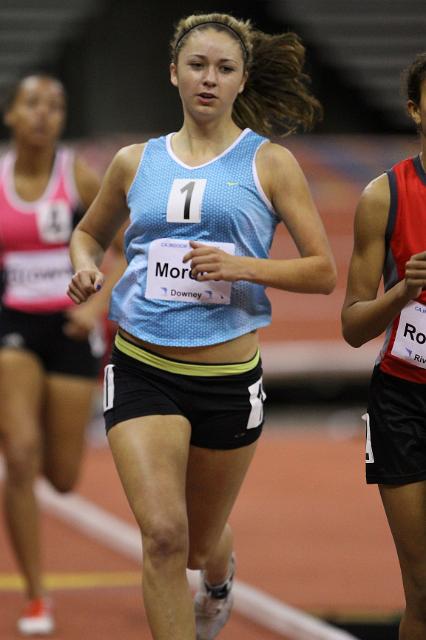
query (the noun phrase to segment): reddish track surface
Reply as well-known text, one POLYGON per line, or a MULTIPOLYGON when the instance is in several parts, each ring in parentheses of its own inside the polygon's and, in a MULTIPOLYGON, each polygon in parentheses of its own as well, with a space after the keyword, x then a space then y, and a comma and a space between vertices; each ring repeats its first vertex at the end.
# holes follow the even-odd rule
MULTIPOLYGON (((375 488, 366 487, 362 481, 362 439, 335 440, 322 430, 317 434, 311 432, 280 431, 271 428, 265 433, 232 517, 238 556, 238 578, 296 607, 321 614, 336 615, 376 615, 390 613, 401 608, 403 600, 395 554, 375 488)), ((58 588, 53 591, 57 613, 58 631, 55 637, 65 640, 102 640, 119 636, 128 640, 149 638, 138 586, 138 565, 77 532, 53 517, 47 515, 44 519, 45 561, 47 574, 58 574, 59 583, 71 575, 79 574, 80 584, 73 588, 58 588), (107 579, 112 572, 128 586, 110 587, 102 584, 102 574, 107 579), (91 584, 94 572, 99 584, 91 584)), ((132 524, 133 520, 122 494, 108 450, 90 448, 78 493, 132 524)), ((5 588, 3 575, 15 571, 3 530, 0 530, 0 582, 2 589, 1 596, 0 639, 15 639, 14 624, 22 598, 21 593, 5 588)), ((280 636, 260 628, 235 614, 220 637, 227 640, 235 638, 273 640, 280 636)))
MULTIPOLYGON (((402 609, 403 598, 396 558, 376 489, 363 484, 362 437, 336 440, 328 436, 318 423, 318 432, 269 430, 261 440, 256 457, 232 517, 238 554, 238 578, 296 607, 326 615, 386 614, 402 609)), ((290 145, 305 170, 332 244, 339 272, 338 285, 332 296, 304 296, 276 291, 269 292, 273 308, 273 324, 261 333, 263 343, 331 340, 341 345, 339 318, 352 244, 352 223, 355 206, 364 185, 398 158, 416 151, 411 141, 387 142, 383 140, 337 139, 330 144, 343 159, 330 161, 330 152, 320 137, 307 142, 295 142, 290 145)), ((56 605, 58 629, 56 637, 62 640, 106 640, 117 637, 129 639, 148 640, 149 634, 141 603, 137 563, 123 557, 50 516, 44 518, 45 562, 47 572, 58 574, 59 588, 53 590, 56 605), (64 580, 75 573, 78 584, 73 588, 64 588, 64 580), (122 586, 106 586, 106 577, 113 572, 122 586)), ((126 504, 107 449, 89 448, 79 492, 85 497, 131 523, 133 519, 126 504)), ((3 530, 0 526, 0 586, 1 594, 0 639, 15 639, 14 625, 22 600, 21 594, 6 585, 5 574, 16 571, 3 530)), ((220 639, 275 640, 279 637, 234 614, 220 639)), ((282 226, 273 247, 273 257, 294 256, 294 248, 282 226)), ((98 166, 102 167, 118 146, 128 141, 106 144, 98 166)), ((96 160, 102 153, 98 145, 85 150, 96 160)))

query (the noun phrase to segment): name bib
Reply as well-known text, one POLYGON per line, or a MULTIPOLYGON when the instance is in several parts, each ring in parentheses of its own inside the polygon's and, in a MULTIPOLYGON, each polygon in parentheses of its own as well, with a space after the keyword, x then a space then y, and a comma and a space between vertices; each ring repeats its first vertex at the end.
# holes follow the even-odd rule
POLYGON ((50 302, 65 297, 72 271, 67 247, 48 251, 18 252, 6 253, 4 257, 4 266, 6 273, 7 297, 17 302, 50 302))
POLYGON ((415 301, 408 304, 401 312, 397 332, 391 354, 404 360, 415 366, 426 369, 426 306, 415 301))
MULTIPOLYGON (((188 240, 162 238, 151 242, 148 255, 147 282, 145 297, 149 299, 155 299, 203 304, 230 304, 231 290, 232 283, 224 281, 198 281, 192 277, 189 263, 183 263, 183 257, 192 250, 188 240)), ((236 246, 232 243, 212 242, 202 242, 202 244, 212 246, 234 255, 236 246)))

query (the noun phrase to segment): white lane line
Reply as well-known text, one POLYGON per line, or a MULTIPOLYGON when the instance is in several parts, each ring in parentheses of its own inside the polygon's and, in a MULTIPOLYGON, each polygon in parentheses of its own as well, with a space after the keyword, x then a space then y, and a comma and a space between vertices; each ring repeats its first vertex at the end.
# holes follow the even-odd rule
MULTIPOLYGON (((76 494, 60 495, 53 491, 45 481, 39 480, 36 486, 37 496, 44 510, 59 518, 90 537, 132 560, 141 561, 142 547, 138 527, 129 524, 82 497, 76 494)), ((259 590, 237 580, 234 585, 235 601, 235 610, 250 620, 265 628, 285 637, 289 640, 357 640, 355 637, 295 608, 289 606, 259 590)), ((188 579, 192 588, 196 588, 198 580, 198 571, 188 571, 188 579)))
POLYGON ((309 372, 310 376, 322 379, 327 376, 336 377, 340 379, 346 379, 369 375, 382 345, 378 340, 364 346, 360 349, 354 349, 342 341, 335 340, 323 341, 262 341, 261 346, 262 363, 266 378, 272 379, 289 376, 293 379, 299 377, 305 377, 309 372))
POLYGON ((357 640, 353 635, 333 627, 329 624, 313 616, 288 605, 264 592, 237 580, 235 587, 235 609, 251 621, 290 640, 357 640))

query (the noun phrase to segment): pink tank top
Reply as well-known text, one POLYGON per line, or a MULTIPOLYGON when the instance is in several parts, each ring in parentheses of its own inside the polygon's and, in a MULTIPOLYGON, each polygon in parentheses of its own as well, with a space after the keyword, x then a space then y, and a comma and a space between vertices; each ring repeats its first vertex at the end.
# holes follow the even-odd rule
POLYGON ((61 148, 57 151, 50 179, 43 195, 37 201, 23 201, 16 192, 14 182, 15 155, 13 151, 8 152, 0 161, 0 247, 4 284, 2 304, 6 307, 29 313, 44 313, 61 311, 73 304, 66 292, 72 272, 68 250, 68 246, 73 227, 74 214, 80 203, 74 179, 74 153, 67 149, 61 148))

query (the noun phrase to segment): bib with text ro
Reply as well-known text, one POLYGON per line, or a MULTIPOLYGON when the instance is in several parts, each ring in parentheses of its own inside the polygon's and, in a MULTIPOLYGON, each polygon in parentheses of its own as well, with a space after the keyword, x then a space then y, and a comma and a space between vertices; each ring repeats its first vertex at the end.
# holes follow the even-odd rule
POLYGON ((426 306, 414 300, 403 308, 401 312, 397 332, 391 354, 408 362, 411 364, 426 369, 426 306))

